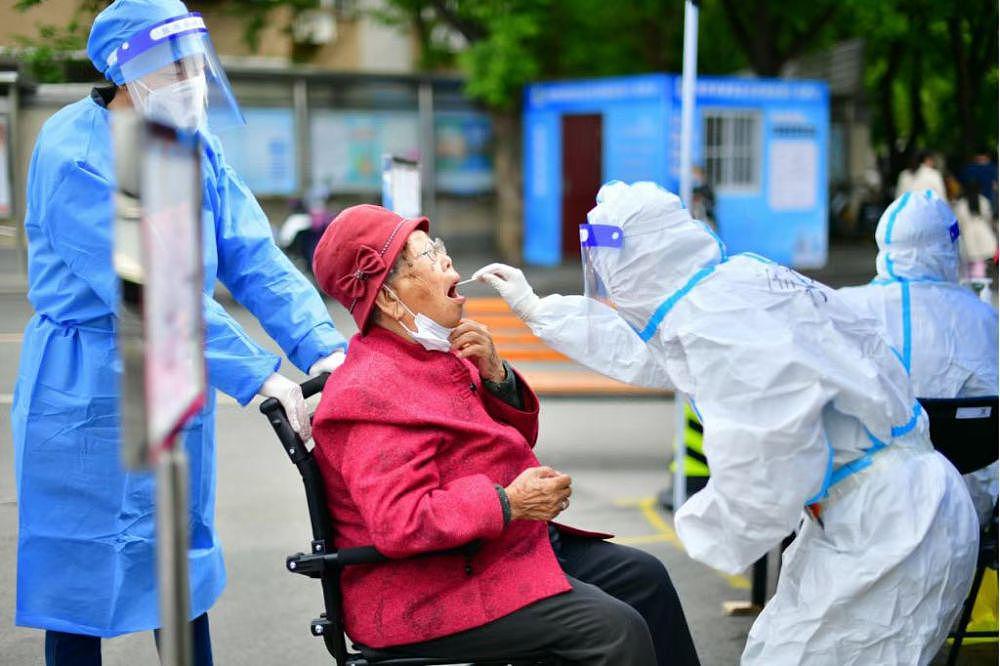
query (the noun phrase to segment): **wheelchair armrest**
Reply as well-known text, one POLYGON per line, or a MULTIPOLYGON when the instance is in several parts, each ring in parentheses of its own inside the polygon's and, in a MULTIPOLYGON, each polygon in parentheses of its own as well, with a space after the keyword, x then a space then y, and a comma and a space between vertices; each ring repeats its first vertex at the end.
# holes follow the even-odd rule
POLYGON ((388 557, 379 552, 373 545, 353 548, 346 548, 333 553, 318 553, 314 554, 298 553, 286 557, 286 568, 291 572, 314 578, 329 570, 355 565, 379 563, 389 561, 388 557))
MULTIPOLYGON (((341 549, 333 553, 297 553, 286 558, 286 567, 290 572, 314 578, 320 577, 324 572, 349 566, 382 563, 394 560, 378 551, 373 545, 365 546, 341 549)), ((448 550, 423 553, 406 558, 395 558, 399 560, 415 559, 433 556, 450 555, 462 555, 470 557, 481 547, 481 543, 477 540, 458 548, 448 550)))

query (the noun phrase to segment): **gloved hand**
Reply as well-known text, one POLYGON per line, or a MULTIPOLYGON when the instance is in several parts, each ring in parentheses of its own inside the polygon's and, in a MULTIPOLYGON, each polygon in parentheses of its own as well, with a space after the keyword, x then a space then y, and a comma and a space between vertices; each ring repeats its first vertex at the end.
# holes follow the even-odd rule
POLYGON ((273 373, 264 382, 258 392, 261 396, 278 399, 284 409, 289 422, 293 430, 299 434, 303 441, 309 440, 311 436, 311 426, 308 416, 305 400, 300 386, 279 373, 273 373))
POLYGON ((325 372, 332 372, 340 366, 344 361, 346 357, 342 350, 337 350, 329 355, 318 360, 309 368, 308 375, 315 376, 325 372))
POLYGON ((529 320, 540 301, 520 269, 500 263, 493 263, 478 270, 472 277, 486 283, 497 291, 501 297, 505 300, 517 316, 524 320, 529 320))

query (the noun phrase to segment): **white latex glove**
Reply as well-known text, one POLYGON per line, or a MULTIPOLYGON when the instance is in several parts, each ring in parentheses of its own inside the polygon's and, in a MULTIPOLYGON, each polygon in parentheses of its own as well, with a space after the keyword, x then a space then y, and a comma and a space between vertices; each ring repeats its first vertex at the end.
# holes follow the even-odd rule
POLYGON ((540 300, 531 287, 521 270, 502 263, 494 263, 481 268, 473 274, 472 278, 484 282, 496 290, 499 294, 508 304, 517 316, 524 320, 530 319, 540 300))
POLYGON ((325 372, 332 372, 338 368, 344 361, 346 357, 342 350, 337 350, 329 355, 316 361, 309 369, 308 376, 315 376, 325 372))
POLYGON ((298 384, 278 373, 274 373, 267 378, 257 393, 264 397, 277 399, 283 407, 292 429, 299 434, 303 441, 309 440, 311 436, 311 425, 309 421, 306 405, 301 388, 298 384))

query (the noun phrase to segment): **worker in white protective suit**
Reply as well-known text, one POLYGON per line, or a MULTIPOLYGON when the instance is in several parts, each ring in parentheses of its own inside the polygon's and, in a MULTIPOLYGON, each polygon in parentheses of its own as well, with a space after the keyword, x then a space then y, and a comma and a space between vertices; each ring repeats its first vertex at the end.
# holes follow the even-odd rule
MULTIPOLYGON (((839 290, 853 309, 877 319, 909 373, 915 394, 923 398, 948 398, 998 395, 998 318, 996 310, 959 283, 959 224, 949 205, 931 190, 904 194, 884 212, 875 231, 879 251, 876 261, 877 276, 869 285, 839 290)), ((985 522, 992 513, 998 490, 998 466, 994 464, 964 476, 981 522, 985 522)))
POLYGON ((752 627, 741 663, 774 666, 797 664, 927 664, 941 646, 969 588, 976 559, 977 519, 958 471, 930 446, 927 418, 912 394, 905 369, 869 320, 860 318, 835 291, 768 260, 748 254, 727 258, 723 244, 703 224, 692 219, 677 197, 652 183, 604 185, 581 233, 587 295, 537 297, 519 270, 496 263, 477 272, 543 340, 562 353, 610 377, 642 386, 678 389, 691 397, 704 425, 704 451, 713 474, 705 488, 690 498, 676 514, 675 527, 690 556, 731 574, 742 571, 796 529, 775 594, 752 627))

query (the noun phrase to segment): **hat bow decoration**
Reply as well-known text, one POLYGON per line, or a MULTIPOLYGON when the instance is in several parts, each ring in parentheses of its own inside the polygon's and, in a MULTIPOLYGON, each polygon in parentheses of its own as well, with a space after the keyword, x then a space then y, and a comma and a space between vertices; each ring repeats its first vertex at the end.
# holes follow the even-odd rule
POLYGON ((386 266, 378 251, 363 244, 358 250, 355 259, 353 271, 340 278, 337 285, 343 294, 354 301, 349 309, 353 310, 355 304, 364 297, 367 287, 367 282, 371 277, 379 275, 385 271, 386 266))

